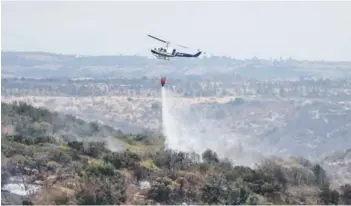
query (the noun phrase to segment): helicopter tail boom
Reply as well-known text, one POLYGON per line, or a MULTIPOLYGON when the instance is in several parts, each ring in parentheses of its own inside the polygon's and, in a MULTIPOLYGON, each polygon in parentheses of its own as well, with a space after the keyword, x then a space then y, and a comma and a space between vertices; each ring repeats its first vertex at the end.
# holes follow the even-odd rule
POLYGON ((185 53, 177 52, 175 56, 180 57, 196 57, 200 56, 202 52, 200 51, 195 54, 191 54, 185 53))

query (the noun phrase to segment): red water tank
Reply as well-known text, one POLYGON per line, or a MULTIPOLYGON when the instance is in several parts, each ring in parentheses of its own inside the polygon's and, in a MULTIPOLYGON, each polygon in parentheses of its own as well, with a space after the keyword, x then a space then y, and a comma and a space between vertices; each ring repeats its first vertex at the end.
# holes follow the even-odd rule
POLYGON ((166 78, 164 77, 160 79, 162 80, 160 81, 162 86, 163 87, 166 83, 166 78))

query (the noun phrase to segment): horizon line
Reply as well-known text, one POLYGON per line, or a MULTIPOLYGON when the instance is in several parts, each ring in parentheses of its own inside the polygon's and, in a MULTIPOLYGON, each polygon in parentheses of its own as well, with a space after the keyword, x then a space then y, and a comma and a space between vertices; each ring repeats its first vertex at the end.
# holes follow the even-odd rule
MULTIPOLYGON (((281 57, 262 58, 255 56, 254 56, 250 58, 245 58, 241 59, 231 56, 210 55, 208 56, 201 56, 196 59, 201 59, 215 57, 223 57, 241 61, 254 60, 254 59, 258 60, 271 61, 287 61, 308 62, 317 62, 344 63, 351 63, 351 60, 318 60, 300 59, 294 58, 290 56, 289 57, 285 57, 279 56, 281 57)), ((5 50, 1 49, 1 52, 14 53, 40 53, 56 55, 72 56, 87 57, 104 57, 108 56, 111 57, 115 56, 134 57, 143 57, 152 60, 158 60, 153 58, 153 56, 150 56, 138 54, 107 54, 102 54, 90 55, 75 53, 65 53, 57 52, 43 51, 39 51, 31 50, 33 51, 23 50, 5 50)), ((174 59, 178 59, 180 58, 176 58, 174 59)))

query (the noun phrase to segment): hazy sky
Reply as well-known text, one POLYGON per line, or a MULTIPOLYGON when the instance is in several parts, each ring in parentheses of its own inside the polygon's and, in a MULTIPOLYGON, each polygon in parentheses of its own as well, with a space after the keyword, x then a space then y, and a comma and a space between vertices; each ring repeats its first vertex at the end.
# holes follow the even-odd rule
POLYGON ((251 58, 255 56, 262 58, 289 56, 300 59, 321 60, 351 60, 351 2, 184 2, 156 2, 80 2, 6 2, 2 2, 1 26, 2 30, 2 50, 20 50, 25 51, 32 50, 86 55, 111 54, 135 54, 148 55, 151 47, 163 45, 145 35, 149 33, 179 44, 187 45, 195 50, 199 48, 211 54, 234 56, 238 58, 251 58))

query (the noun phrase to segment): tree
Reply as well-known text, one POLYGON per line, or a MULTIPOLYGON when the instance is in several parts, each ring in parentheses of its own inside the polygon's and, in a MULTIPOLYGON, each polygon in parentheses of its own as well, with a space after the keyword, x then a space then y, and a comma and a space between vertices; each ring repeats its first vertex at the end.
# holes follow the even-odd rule
POLYGON ((202 189, 202 201, 206 204, 225 204, 225 198, 223 198, 224 193, 225 195, 226 186, 226 182, 223 176, 221 175, 212 175, 207 178, 204 186, 202 189))
POLYGON ((94 134, 92 135, 96 135, 100 128, 99 127, 98 123, 94 122, 90 122, 89 124, 91 129, 91 132, 94 134))
POLYGON ((350 184, 346 184, 346 185, 341 186, 341 197, 342 203, 346 205, 350 205, 351 203, 351 186, 350 184))
POLYGON ((218 163, 219 161, 218 157, 216 153, 209 149, 207 149, 207 151, 206 149, 204 153, 203 151, 202 157, 203 161, 209 164, 214 163, 218 163))
POLYGON ((326 172, 319 164, 316 164, 312 169, 313 172, 315 176, 315 183, 321 188, 325 187, 323 186, 328 186, 329 188, 329 181, 327 177, 326 172))
POLYGON ((321 190, 320 194, 319 195, 321 202, 321 204, 325 204, 323 205, 330 204, 337 205, 339 202, 339 194, 338 192, 334 190, 329 190, 331 189, 327 186, 324 186, 321 190))

